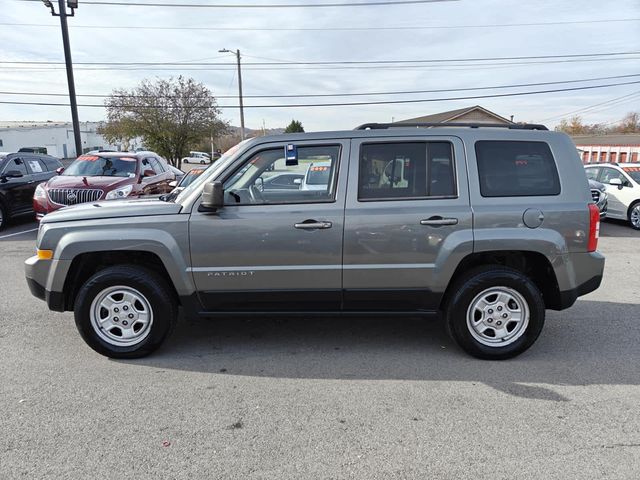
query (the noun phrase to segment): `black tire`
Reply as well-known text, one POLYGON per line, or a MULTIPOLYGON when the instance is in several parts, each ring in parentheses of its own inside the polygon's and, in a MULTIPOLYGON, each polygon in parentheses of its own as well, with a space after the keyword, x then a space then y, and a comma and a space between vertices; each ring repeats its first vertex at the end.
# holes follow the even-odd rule
POLYGON ((6 226, 8 222, 8 213, 1 200, 0 202, 0 231, 4 229, 6 226))
POLYGON ((629 224, 632 228, 636 230, 640 230, 640 223, 634 225, 632 218, 632 215, 635 208, 639 205, 640 205, 640 201, 636 201, 629 207, 628 214, 628 218, 629 224))
POLYGON ((200 163, 202 165, 204 165, 206 162, 203 160, 201 160, 200 163))
POLYGON ((84 341, 95 351, 107 357, 122 359, 140 358, 148 355, 157 349, 172 332, 177 321, 178 306, 175 294, 163 278, 151 270, 131 265, 118 265, 101 270, 90 277, 80 289, 76 297, 74 312, 76 326, 84 341), (116 285, 134 289, 145 297, 149 305, 152 317, 147 336, 137 344, 130 346, 120 346, 109 343, 99 336, 92 324, 91 315, 92 301, 105 290, 116 285))
MULTIPOLYGON (((542 295, 537 287, 530 278, 518 271, 510 268, 495 265, 476 268, 464 274, 456 283, 451 286, 451 293, 445 308, 445 319, 448 332, 451 337, 464 351, 477 358, 491 360, 500 360, 512 358, 527 350, 536 341, 542 330, 545 318, 545 307, 542 295), (467 316, 472 303, 477 296, 491 288, 505 287, 518 293, 524 300, 529 311, 528 325, 521 332, 518 337, 506 346, 494 345, 487 345, 475 338, 470 325, 468 325, 467 316)), ((492 332, 489 326, 488 333, 492 332)))

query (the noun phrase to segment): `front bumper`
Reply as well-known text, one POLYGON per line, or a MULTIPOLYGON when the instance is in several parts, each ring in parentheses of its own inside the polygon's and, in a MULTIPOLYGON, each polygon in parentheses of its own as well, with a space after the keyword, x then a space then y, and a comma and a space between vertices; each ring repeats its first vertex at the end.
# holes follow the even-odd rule
POLYGON ((65 311, 65 300, 63 292, 51 291, 46 289, 45 284, 49 274, 50 265, 54 262, 50 260, 46 261, 40 260, 37 256, 33 256, 25 261, 25 274, 27 284, 31 292, 35 297, 45 301, 50 310, 61 312, 65 311))

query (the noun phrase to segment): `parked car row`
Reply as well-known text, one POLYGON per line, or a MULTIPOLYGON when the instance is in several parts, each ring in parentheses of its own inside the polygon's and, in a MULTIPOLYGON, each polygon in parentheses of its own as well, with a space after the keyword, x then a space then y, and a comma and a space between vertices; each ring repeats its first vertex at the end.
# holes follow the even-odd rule
POLYGON ((160 195, 170 192, 178 181, 182 180, 184 172, 168 164, 163 158, 152 152, 124 152, 94 151, 79 157, 65 169, 59 159, 45 154, 32 152, 0 153, 0 230, 4 227, 10 218, 19 216, 35 214, 38 221, 46 214, 63 207, 102 200, 110 200, 126 198, 135 198, 146 195, 160 195))
POLYGON ((640 163, 626 163, 622 164, 612 163, 603 163, 601 164, 593 164, 585 166, 586 173, 588 178, 599 182, 604 185, 607 203, 606 216, 610 218, 628 221, 632 228, 640 230, 640 163))

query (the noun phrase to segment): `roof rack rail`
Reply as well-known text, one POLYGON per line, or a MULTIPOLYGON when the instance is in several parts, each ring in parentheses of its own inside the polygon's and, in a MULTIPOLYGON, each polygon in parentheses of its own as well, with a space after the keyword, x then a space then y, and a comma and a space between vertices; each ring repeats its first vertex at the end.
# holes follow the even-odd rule
POLYGON ((546 126, 539 124, 502 124, 480 123, 440 123, 410 122, 404 122, 400 123, 366 123, 355 128, 355 130, 374 130, 396 128, 423 128, 448 127, 487 128, 504 128, 518 130, 549 130, 546 126))

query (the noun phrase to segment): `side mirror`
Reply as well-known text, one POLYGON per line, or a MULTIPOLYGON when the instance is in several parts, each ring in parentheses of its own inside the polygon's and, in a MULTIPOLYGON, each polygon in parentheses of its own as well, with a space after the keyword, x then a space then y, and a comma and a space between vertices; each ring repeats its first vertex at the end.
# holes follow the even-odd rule
POLYGON ((145 169, 143 173, 143 177, 148 177, 155 176, 156 174, 154 170, 150 169, 145 169))
POLYGON ((623 188, 623 184, 620 178, 613 178, 609 180, 609 184, 613 186, 617 186, 619 190, 623 188))
POLYGON ((9 178, 18 178, 23 177, 23 173, 17 170, 7 170, 3 175, 4 177, 9 178))
POLYGON ((59 168, 55 170, 55 171, 57 175, 61 175, 65 170, 65 168, 63 167, 59 167, 59 168))
POLYGON ((222 182, 218 181, 214 181, 205 184, 204 187, 200 207, 209 211, 214 211, 224 206, 224 188, 222 182))

